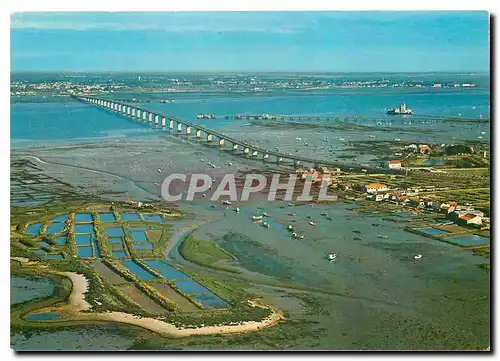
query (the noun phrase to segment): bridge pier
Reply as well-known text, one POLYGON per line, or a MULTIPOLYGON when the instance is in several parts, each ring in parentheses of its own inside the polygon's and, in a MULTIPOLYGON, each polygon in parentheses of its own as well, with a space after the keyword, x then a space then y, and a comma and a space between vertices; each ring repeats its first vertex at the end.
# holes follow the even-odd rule
POLYGON ((247 147, 245 147, 244 150, 244 154, 249 154, 250 153, 250 149, 247 147))
POLYGON ((207 134, 207 142, 211 143, 213 140, 213 135, 211 134, 207 134))
POLYGON ((224 147, 225 143, 225 141, 222 137, 220 140, 219 138, 219 147, 224 147))
POLYGON ((161 124, 162 128, 165 128, 166 126, 166 118, 164 117, 162 117, 162 121, 161 124))
POLYGON ((174 128, 174 122, 173 120, 169 120, 169 129, 172 131, 174 128))
POLYGON ((263 159, 264 161, 269 159, 269 155, 270 154, 266 153, 263 155, 263 159))
POLYGON ((131 112, 131 107, 127 107, 127 116, 130 116, 131 112))
POLYGON ((201 138, 201 130, 197 129, 195 130, 196 138, 201 138))
POLYGON ((186 134, 188 137, 191 133, 191 126, 186 126, 186 134))
POLYGON ((155 126, 158 127, 159 123, 159 117, 157 114, 155 117, 155 126))
POLYGON ((235 151, 239 150, 238 149, 238 144, 233 144, 232 149, 235 151))
POLYGON ((149 116, 149 123, 152 123, 153 119, 153 115, 150 111, 149 116))
POLYGON ((253 151, 252 154, 252 156, 257 157, 258 155, 258 151, 253 151))
POLYGON ((182 123, 179 122, 177 125, 177 131, 178 133, 182 133, 182 123))
POLYGON ((142 117, 144 121, 148 120, 146 118, 147 116, 146 111, 143 111, 142 113, 143 117, 142 117))

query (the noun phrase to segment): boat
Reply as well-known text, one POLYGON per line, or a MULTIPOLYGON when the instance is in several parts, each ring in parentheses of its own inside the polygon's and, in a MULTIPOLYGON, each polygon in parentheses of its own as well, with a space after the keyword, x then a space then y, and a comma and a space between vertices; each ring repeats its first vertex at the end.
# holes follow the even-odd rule
POLYGON ((403 102, 399 107, 391 109, 390 108, 387 112, 388 115, 412 115, 413 113, 412 109, 406 108, 406 103, 403 102))
POLYGON ((358 237, 353 237, 354 240, 358 240, 358 241, 362 239, 358 237))
POLYGON ((293 232, 292 235, 293 238, 298 238, 298 234, 295 232, 293 232))
POLYGON ((296 213, 288 213, 289 216, 296 216, 296 213))
POLYGON ((327 217, 327 220, 331 220, 330 221, 334 219, 331 217, 327 217))
POLYGON ((416 254, 418 255, 414 255, 413 258, 415 260, 419 260, 423 257, 422 256, 421 254, 416 254))
POLYGON ((292 225, 288 225, 287 228, 288 231, 293 231, 294 229, 292 225))
POLYGON ((264 211, 262 215, 265 217, 269 217, 267 213, 265 212, 264 211))
POLYGON ((310 225, 314 227, 316 226, 316 223, 311 221, 312 222, 308 222, 309 224, 310 225))
POLYGON ((227 205, 231 205, 232 203, 231 202, 227 200, 223 200, 222 203, 222 204, 227 205))
POLYGON ((311 216, 310 215, 306 215, 307 220, 308 219, 311 219, 311 216))
POLYGON ((358 230, 354 230, 351 232, 359 234, 362 233, 358 230))
POLYGON ((253 217, 252 215, 252 220, 256 221, 258 220, 262 220, 263 217, 260 215, 254 215, 253 217))
POLYGON ((319 214, 322 216, 326 216, 327 214, 323 212, 324 213, 319 214))
POLYGON ((328 260, 332 261, 336 259, 337 258, 337 254, 335 253, 329 253, 327 257, 328 259, 328 260))
POLYGON ((373 223, 372 226, 377 227, 380 225, 378 224, 373 223))
POLYGON ((236 207, 235 212, 238 213, 240 212, 240 207, 236 207))
POLYGON ((378 238, 384 238, 384 239, 388 238, 388 236, 378 235, 378 238))
POLYGON ((265 222, 263 222, 262 226, 266 228, 269 228, 270 227, 269 223, 265 222))

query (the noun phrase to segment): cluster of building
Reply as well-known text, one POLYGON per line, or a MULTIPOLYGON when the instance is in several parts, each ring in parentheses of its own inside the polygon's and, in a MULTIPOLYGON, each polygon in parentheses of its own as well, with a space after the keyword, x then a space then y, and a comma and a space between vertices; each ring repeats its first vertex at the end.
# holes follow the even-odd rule
POLYGON ((336 176, 338 176, 342 171, 338 168, 332 168, 325 166, 321 166, 316 169, 315 168, 303 169, 297 169, 296 173, 301 180, 313 183, 321 184, 323 181, 323 179, 327 180, 329 186, 332 185, 337 184, 337 180, 336 176))
POLYGON ((485 216, 481 210, 474 209, 474 207, 469 205, 460 205, 456 202, 452 201, 435 205, 432 201, 423 199, 417 196, 420 190, 411 189, 401 190, 391 190, 387 185, 380 183, 370 183, 365 185, 363 189, 366 194, 366 199, 379 202, 384 201, 407 206, 412 207, 417 211, 426 210, 444 213, 447 219, 456 224, 477 227, 489 226, 489 218, 485 216))

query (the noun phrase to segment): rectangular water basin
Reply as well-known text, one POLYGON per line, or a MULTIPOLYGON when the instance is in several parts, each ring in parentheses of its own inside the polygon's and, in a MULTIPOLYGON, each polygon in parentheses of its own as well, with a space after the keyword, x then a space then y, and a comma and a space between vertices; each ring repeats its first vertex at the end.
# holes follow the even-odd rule
POLYGON ((127 256, 125 252, 123 251, 114 251, 116 252, 112 252, 112 257, 115 258, 127 258, 127 256))
POLYGON ((48 259, 57 260, 63 260, 64 258, 62 254, 49 254, 45 257, 48 259))
POLYGON ((92 251, 92 247, 88 246, 81 246, 77 247, 77 253, 78 257, 87 258, 91 258, 93 253, 92 251))
POLYGON ((25 232, 27 234, 38 235, 40 232, 41 226, 42 228, 43 223, 36 223, 34 224, 30 224, 32 225, 28 226, 25 232))
POLYGON ((49 235, 59 233, 64 229, 65 225, 65 223, 61 222, 57 222, 55 223, 51 223, 48 227, 46 233, 49 235))
POLYGON ((32 253, 42 256, 48 255, 47 254, 47 252, 41 249, 34 249, 36 250, 32 250, 32 253))
POLYGON ((229 304, 223 300, 213 294, 208 294, 210 295, 200 295, 194 296, 194 299, 198 301, 206 308, 228 308, 229 304))
POLYGON ((141 249, 152 250, 153 248, 153 244, 151 243, 147 243, 145 244, 133 244, 134 248, 137 249, 141 249))
POLYGON ((90 234, 75 234, 75 239, 76 245, 90 245, 92 237, 90 234))
POLYGON ((144 260, 143 262, 150 267, 159 273, 163 276, 168 279, 183 279, 190 278, 185 274, 183 273, 171 266, 160 260, 144 260))
POLYGON ((147 237, 144 231, 139 231, 141 232, 132 232, 130 233, 132 238, 134 242, 147 242, 147 237))
POLYGON ((126 222, 129 221, 141 221, 141 219, 138 213, 120 213, 120 216, 121 220, 126 222))
POLYGON ((53 246, 45 241, 41 241, 40 244, 41 247, 50 248, 53 246))
POLYGON ((437 235, 441 235, 449 233, 449 232, 444 230, 433 228, 419 228, 418 231, 425 234, 439 236, 437 235))
POLYGON ((75 222, 87 223, 92 222, 93 222, 92 214, 90 213, 76 213, 75 216, 75 222))
POLYGON ((111 237, 113 238, 108 238, 108 243, 111 244, 121 244, 122 242, 122 238, 120 237, 111 237))
POLYGON ((196 294, 209 293, 210 291, 205 288, 195 281, 191 279, 187 279, 189 280, 176 280, 174 281, 177 286, 184 292, 190 294, 196 294))
POLYGON ((157 214, 142 214, 142 217, 144 221, 149 222, 161 222, 163 221, 163 217, 161 215, 157 214))
POLYGON ((60 236, 62 237, 58 237, 54 239, 55 243, 59 245, 65 245, 67 242, 67 237, 65 236, 60 236))
POLYGON ((74 227, 74 232, 77 233, 94 233, 94 231, 93 224, 75 224, 74 227))
POLYGON ((69 214, 62 214, 64 215, 60 215, 53 218, 52 219, 51 221, 54 223, 62 222, 62 223, 66 222, 69 217, 69 214))
POLYGON ((139 279, 144 280, 153 280, 157 278, 151 274, 134 262, 135 261, 129 260, 123 260, 125 261, 121 261, 121 264, 128 269, 138 277, 139 279))
POLYGON ((398 212, 394 214, 397 216, 406 218, 407 217, 412 217, 421 216, 421 213, 417 212, 398 212))
POLYGON ((115 217, 114 213, 99 213, 99 217, 100 221, 105 222, 114 222, 116 221, 116 217, 115 217))
POLYGON ((457 236, 445 238, 445 240, 464 246, 479 245, 483 245, 488 244, 490 243, 490 239, 486 237, 475 235, 460 235, 462 236, 457 236))
POLYGON ((105 230, 105 234, 109 237, 122 237, 125 235, 123 229, 120 227, 114 227, 112 228, 106 228, 105 230))
POLYGON ((54 320, 60 318, 61 315, 57 313, 40 313, 36 314, 33 314, 28 316, 27 319, 29 321, 41 321, 54 320))

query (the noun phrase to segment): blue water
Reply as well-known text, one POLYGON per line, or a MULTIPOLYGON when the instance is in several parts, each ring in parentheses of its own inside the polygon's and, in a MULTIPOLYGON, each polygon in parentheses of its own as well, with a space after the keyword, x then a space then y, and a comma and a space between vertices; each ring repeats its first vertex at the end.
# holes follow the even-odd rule
POLYGON ((126 258, 127 256, 125 252, 123 251, 116 251, 112 252, 112 257, 115 258, 126 258))
POLYGON ((77 245, 90 245, 91 240, 92 236, 89 234, 75 234, 75 241, 77 245))
POLYGON ((77 247, 77 253, 78 257, 87 258, 91 258, 92 256, 92 247, 88 246, 79 246, 81 247, 77 247))
POLYGON ((57 243, 59 245, 65 245, 67 242, 67 237, 65 236, 60 236, 62 237, 58 237, 54 239, 55 243, 57 243))
POLYGON ((135 244, 133 245, 135 249, 141 249, 152 250, 153 248, 153 244, 149 243, 145 244, 135 244))
POLYGON ((131 237, 133 238, 134 242, 145 242, 148 240, 146 235, 144 231, 139 231, 141 232, 131 232, 131 237))
POLYGON ((40 246, 42 247, 49 248, 53 246, 48 243, 44 241, 42 241, 41 243, 40 241, 40 246))
POLYGON ((55 223, 51 223, 47 229, 46 233, 49 235, 59 233, 62 231, 65 225, 65 223, 63 222, 59 222, 55 223))
POLYGON ((190 294, 207 293, 211 292, 204 287, 195 281, 191 279, 187 279, 189 280, 176 280, 174 281, 177 286, 184 292, 190 294))
POLYGON ((85 223, 89 222, 93 222, 93 219, 91 213, 78 213, 76 214, 75 215, 75 222, 81 222, 85 223))
POLYGON ((52 219, 51 221, 54 223, 59 222, 66 222, 69 217, 69 214, 62 214, 64 215, 60 215, 53 218, 52 219))
POLYGON ((38 313, 40 314, 35 314, 29 315, 26 319, 29 321, 39 321, 54 320, 59 318, 62 316, 58 313, 38 313))
POLYGON ((112 228, 106 228, 105 230, 105 234, 109 237, 122 237, 125 235, 123 229, 120 227, 114 227, 112 228))
POLYGON ((120 263, 124 266, 137 276, 139 279, 144 280, 152 280, 157 278, 145 270, 133 261, 131 260, 124 260, 120 263))
POLYGON ((120 244, 122 243, 122 239, 121 237, 118 237, 114 238, 108 238, 108 243, 111 244, 120 244))
MULTIPOLYGON (((332 114, 340 116, 376 116, 385 115, 386 109, 395 107, 404 101, 418 114, 450 115, 476 118, 481 114, 485 117, 489 117, 490 93, 488 87, 488 75, 427 74, 419 76, 412 74, 398 74, 399 79, 419 79, 435 82, 446 81, 471 82, 482 86, 476 88, 468 89, 364 88, 341 88, 311 91, 284 89, 278 89, 268 92, 255 92, 237 93, 229 91, 215 93, 201 92, 168 94, 175 99, 175 103, 165 104, 154 102, 142 106, 169 113, 196 123, 219 129, 247 124, 247 120, 226 120, 223 116, 229 114, 247 113, 314 114, 332 114), (214 113, 218 115, 217 121, 196 119, 196 113, 214 113)), ((122 116, 74 100, 51 102, 49 97, 42 103, 11 103, 11 137, 13 146, 21 146, 44 142, 53 143, 68 141, 72 143, 91 138, 117 138, 155 135, 159 133, 135 122, 125 120, 122 116)), ((358 79, 359 75, 341 74, 342 80, 358 79)), ((364 79, 382 79, 380 74, 367 74, 364 79)), ((147 97, 165 98, 164 93, 147 97)), ((131 98, 131 96, 116 94, 113 97, 131 98)), ((141 98, 137 93, 134 97, 141 98)))
POLYGON ((405 217, 403 218, 410 217, 420 216, 422 215, 418 212, 398 212, 394 214, 400 217, 405 217))
POLYGON ((143 262, 156 271, 166 278, 169 279, 182 279, 189 278, 188 276, 171 266, 160 260, 143 260, 143 262))
POLYGON ((47 252, 41 249, 34 249, 36 250, 32 250, 32 253, 42 256, 48 255, 47 254, 47 252))
POLYGON ((449 233, 449 232, 444 230, 433 228, 419 228, 418 231, 419 231, 426 234, 433 235, 440 235, 449 233))
POLYGON ((163 221, 163 217, 161 215, 155 214, 142 214, 142 217, 144 221, 151 222, 161 222, 163 221))
POLYGON ((60 260, 64 259, 63 255, 61 254, 50 254, 45 257, 48 259, 56 260, 60 260))
POLYGON ((28 226, 25 232, 27 234, 38 235, 40 231, 41 226, 42 228, 43 223, 36 223, 34 224, 30 224, 32 225, 28 226))
POLYGON ((93 224, 75 224, 74 227, 74 232, 77 233, 94 233, 94 231, 93 224))
POLYGON ((465 246, 476 245, 482 245, 491 243, 489 238, 476 235, 460 235, 462 236, 457 236, 445 238, 445 240, 465 246))
POLYGON ((208 294, 206 295, 200 295, 194 296, 194 300, 195 299, 201 303, 205 308, 225 308, 229 307, 229 304, 223 300, 219 298, 213 294, 208 294))
POLYGON ((112 213, 99 213, 99 217, 100 221, 105 222, 115 222, 116 220, 116 218, 114 214, 112 213))
POLYGON ((129 221, 141 221, 141 219, 138 213, 120 213, 121 220, 126 222, 129 221))

